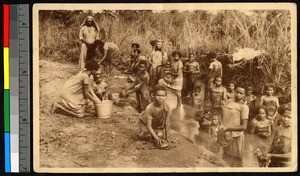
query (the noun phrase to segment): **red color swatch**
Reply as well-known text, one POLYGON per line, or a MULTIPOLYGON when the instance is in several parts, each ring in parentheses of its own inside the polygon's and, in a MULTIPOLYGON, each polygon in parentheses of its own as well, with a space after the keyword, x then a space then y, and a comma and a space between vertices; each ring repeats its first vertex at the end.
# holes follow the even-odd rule
POLYGON ((3 22, 4 24, 3 25, 4 29, 3 30, 4 34, 3 32, 4 35, 3 40, 3 46, 5 47, 9 47, 9 36, 10 20, 10 10, 9 5, 3 5, 3 19, 4 17, 3 22))

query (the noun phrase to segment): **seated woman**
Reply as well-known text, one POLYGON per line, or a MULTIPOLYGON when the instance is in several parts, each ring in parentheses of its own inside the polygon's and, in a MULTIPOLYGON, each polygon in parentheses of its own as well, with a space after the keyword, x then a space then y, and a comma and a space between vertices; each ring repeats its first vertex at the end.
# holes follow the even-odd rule
POLYGON ((257 113, 257 117, 252 120, 249 127, 249 132, 252 134, 256 133, 259 136, 265 138, 269 137, 271 134, 271 127, 270 122, 266 117, 266 112, 264 108, 260 107, 259 106, 257 113))
POLYGON ((57 109, 59 109, 63 111, 76 117, 81 118, 85 116, 85 111, 91 107, 92 106, 89 102, 91 99, 93 103, 97 103, 101 102, 93 90, 91 84, 90 75, 96 75, 97 70, 99 69, 99 65, 97 63, 93 62, 88 62, 85 66, 86 69, 80 71, 77 75, 70 77, 62 88, 62 91, 60 96, 60 100, 54 103, 51 112, 52 115, 57 109))

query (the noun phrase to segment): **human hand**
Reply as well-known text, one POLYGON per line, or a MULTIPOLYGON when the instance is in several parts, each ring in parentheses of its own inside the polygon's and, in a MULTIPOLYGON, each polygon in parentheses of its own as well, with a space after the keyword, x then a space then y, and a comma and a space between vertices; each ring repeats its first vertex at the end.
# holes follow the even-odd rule
POLYGON ((159 138, 157 139, 156 140, 157 146, 162 146, 164 144, 168 143, 168 141, 164 139, 160 138, 159 138))
POLYGON ((222 125, 221 124, 220 129, 224 131, 228 131, 228 127, 224 125, 222 125))
POLYGON ((270 160, 272 156, 273 155, 269 153, 265 153, 263 156, 264 159, 266 160, 270 160))

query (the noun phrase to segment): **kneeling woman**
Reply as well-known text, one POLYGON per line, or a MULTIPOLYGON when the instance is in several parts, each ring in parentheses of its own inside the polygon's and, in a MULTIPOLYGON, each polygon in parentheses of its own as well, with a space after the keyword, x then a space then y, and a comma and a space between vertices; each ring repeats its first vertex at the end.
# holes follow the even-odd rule
POLYGON ((81 71, 76 75, 69 78, 63 87, 62 90, 60 97, 60 100, 53 104, 53 107, 51 112, 52 114, 58 109, 70 114, 79 118, 84 117, 86 111, 88 104, 90 107, 89 100, 92 100, 92 102, 97 103, 101 102, 97 96, 95 94, 90 84, 91 84, 90 75, 95 75, 98 69, 99 69, 99 65, 95 62, 90 62, 85 65, 85 69, 81 71))

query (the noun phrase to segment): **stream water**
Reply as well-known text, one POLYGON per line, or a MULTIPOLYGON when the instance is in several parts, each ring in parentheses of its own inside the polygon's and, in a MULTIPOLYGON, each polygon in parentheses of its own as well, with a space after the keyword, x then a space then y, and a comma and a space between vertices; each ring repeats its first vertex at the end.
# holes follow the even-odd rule
MULTIPOLYGON (((182 104, 178 109, 174 109, 171 118, 171 129, 175 130, 192 141, 197 144, 205 147, 206 149, 219 155, 219 156, 223 154, 218 153, 219 149, 218 145, 216 142, 216 138, 210 138, 207 132, 199 130, 199 126, 198 122, 194 119, 194 115, 197 109, 191 106, 186 104, 182 104)), ((245 134, 245 145, 243 159, 243 167, 259 167, 256 155, 254 153, 257 148, 260 148, 263 152, 268 150, 271 145, 271 139, 263 139, 255 135, 251 134, 245 134)), ((229 165, 234 166, 236 165, 234 163, 239 161, 226 160, 226 158, 223 158, 229 165)))

